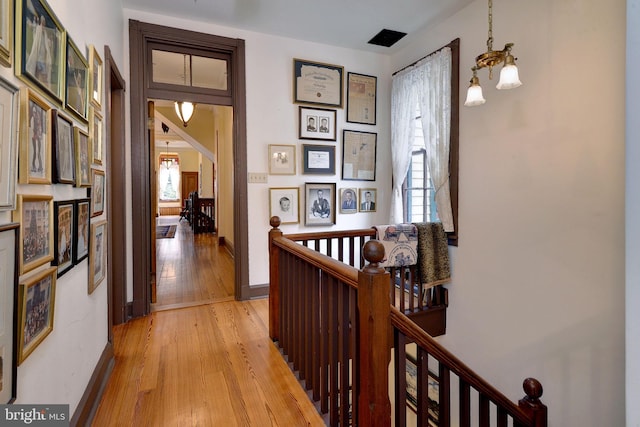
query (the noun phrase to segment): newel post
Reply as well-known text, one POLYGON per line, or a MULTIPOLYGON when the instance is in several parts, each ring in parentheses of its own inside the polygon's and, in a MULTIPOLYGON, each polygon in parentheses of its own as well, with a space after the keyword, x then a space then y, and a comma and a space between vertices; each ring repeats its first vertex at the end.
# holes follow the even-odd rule
POLYGON ((362 426, 388 427, 391 423, 391 407, 389 399, 389 390, 388 369, 390 361, 391 338, 390 309, 389 273, 377 264, 384 259, 384 246, 376 240, 370 240, 363 246, 363 254, 368 263, 359 273, 358 278, 359 345, 359 364, 360 370, 358 408, 358 424, 362 426))
POLYGON ((534 420, 534 427, 547 427, 547 407, 539 400, 543 393, 543 388, 540 382, 534 378, 526 378, 523 382, 523 388, 526 396, 519 400, 518 406, 534 420))
POLYGON ((274 216, 270 218, 270 224, 272 228, 269 232, 269 277, 270 281, 269 288, 269 335, 272 340, 278 340, 279 322, 279 249, 273 243, 274 238, 283 236, 282 231, 278 228, 281 223, 279 216, 274 216))

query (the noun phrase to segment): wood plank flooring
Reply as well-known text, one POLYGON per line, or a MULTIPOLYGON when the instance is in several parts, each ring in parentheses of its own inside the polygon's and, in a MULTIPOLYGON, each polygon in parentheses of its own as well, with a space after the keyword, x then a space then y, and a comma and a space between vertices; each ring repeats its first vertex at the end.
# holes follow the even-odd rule
POLYGON ((158 239, 158 301, 153 312, 147 317, 136 319, 114 328, 115 366, 94 419, 93 426, 287 426, 323 426, 324 422, 268 335, 268 299, 239 302, 233 300, 233 261, 224 248, 218 248, 216 236, 210 234, 193 236, 186 222, 182 221, 173 239, 158 239))

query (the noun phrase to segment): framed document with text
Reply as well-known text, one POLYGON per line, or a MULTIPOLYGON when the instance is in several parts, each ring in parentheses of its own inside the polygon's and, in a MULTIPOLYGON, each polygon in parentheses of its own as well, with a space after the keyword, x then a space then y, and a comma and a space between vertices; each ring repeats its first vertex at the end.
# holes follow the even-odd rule
POLYGON ((308 61, 294 58, 294 102, 297 103, 330 106, 342 108, 343 104, 343 76, 344 68, 339 66, 308 61))
POLYGON ((375 76, 371 76, 353 73, 348 73, 347 88, 347 122, 376 125, 376 103, 377 79, 375 76))

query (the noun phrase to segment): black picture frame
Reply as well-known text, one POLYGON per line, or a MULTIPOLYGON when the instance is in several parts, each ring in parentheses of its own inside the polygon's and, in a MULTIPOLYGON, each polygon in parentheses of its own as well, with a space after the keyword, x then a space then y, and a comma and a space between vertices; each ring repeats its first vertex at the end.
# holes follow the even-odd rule
POLYGON ((342 180, 368 181, 375 181, 376 171, 377 133, 351 130, 343 130, 343 143, 342 180))
POLYGON ((15 71, 17 76, 31 86, 52 99, 57 103, 61 104, 64 96, 64 83, 66 44, 66 31, 47 2, 43 0, 16 0, 16 40, 15 71), (43 59, 39 53, 44 51, 37 46, 42 43, 48 45, 47 54, 43 59))
POLYGON ((329 64, 294 58, 293 63, 293 85, 294 103, 306 104, 342 108, 344 99, 343 91, 344 67, 336 65, 329 64))
POLYGON ((299 120, 298 139, 336 141, 337 137, 336 122, 337 113, 335 109, 316 108, 301 106, 299 108, 299 120))
POLYGON ((52 142, 53 183, 75 184, 75 154, 74 127, 72 121, 63 115, 57 110, 52 110, 52 142))
POLYGON ((312 174, 335 175, 335 146, 323 145, 303 144, 303 174, 312 174))
POLYGON ((90 229, 91 207, 91 199, 89 198, 75 199, 75 221, 74 226, 75 230, 74 249, 74 265, 76 265, 88 257, 90 248, 90 229))
POLYGON ((377 83, 377 77, 374 76, 349 72, 347 78, 347 98, 346 121, 350 123, 356 123, 372 125, 376 125, 377 83))
POLYGON ((305 183, 305 212, 304 214, 306 226, 311 226, 334 225, 336 222, 336 183, 305 183), (319 192, 322 192, 322 198, 326 201, 317 202, 321 200, 319 192))
POLYGON ((51 264, 58 267, 57 273, 57 277, 61 276, 74 267, 75 252, 74 243, 77 239, 75 226, 76 218, 76 205, 73 199, 64 201, 54 201, 54 258, 51 264))

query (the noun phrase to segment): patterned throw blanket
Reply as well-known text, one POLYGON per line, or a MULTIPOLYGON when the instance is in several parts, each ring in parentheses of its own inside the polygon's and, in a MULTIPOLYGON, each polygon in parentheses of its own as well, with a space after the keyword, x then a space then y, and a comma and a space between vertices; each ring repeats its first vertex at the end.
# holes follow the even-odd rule
POLYGON ((377 230, 377 239, 383 244, 385 251, 385 258, 380 264, 381 267, 396 267, 412 265, 416 264, 418 257, 417 253, 418 239, 418 232, 416 227, 412 224, 397 224, 395 225, 382 225, 373 227, 377 230))
POLYGON ((425 287, 430 287, 450 281, 450 267, 448 251, 448 239, 441 222, 434 222, 432 223, 414 223, 418 231, 418 248, 417 246, 418 258, 417 262, 419 278, 425 287))

